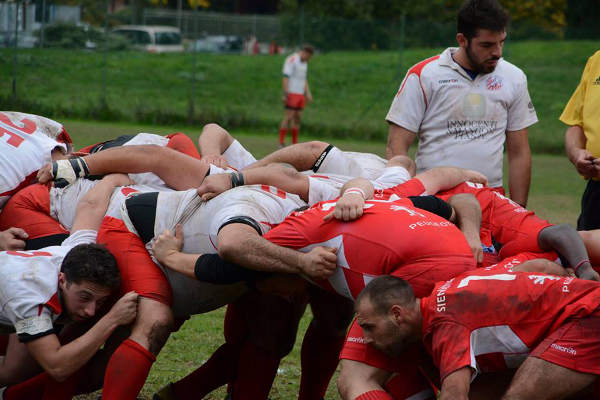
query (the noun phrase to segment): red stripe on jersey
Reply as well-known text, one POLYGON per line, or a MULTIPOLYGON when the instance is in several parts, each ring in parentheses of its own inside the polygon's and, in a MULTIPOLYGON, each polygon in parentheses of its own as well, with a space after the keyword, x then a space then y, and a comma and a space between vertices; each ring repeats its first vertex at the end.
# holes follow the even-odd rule
POLYGON ((73 143, 72 140, 67 132, 63 126, 61 133, 57 136, 56 140, 59 142, 67 144, 71 144, 73 143))
POLYGON ((14 256, 18 256, 28 258, 32 257, 47 256, 52 256, 52 254, 48 252, 40 251, 25 252, 15 251, 7 251, 7 254, 14 256))
POLYGON ((48 301, 45 305, 41 305, 39 307, 38 315, 40 315, 43 308, 43 306, 46 306, 51 309, 53 313, 59 315, 62 311, 62 307, 59 299, 57 293, 55 293, 48 301))
POLYGON ((129 194, 138 192, 139 191, 133 188, 128 187, 124 187, 121 189, 121 193, 125 196, 128 196, 129 194))
POLYGON ((266 192, 268 192, 272 194, 274 194, 283 199, 287 198, 286 197, 286 192, 278 188, 272 186, 266 185, 261 185, 261 189, 266 192))
POLYGON ((435 60, 439 59, 440 55, 437 55, 422 61, 414 66, 408 71, 407 75, 398 92, 396 96, 402 91, 408 77, 412 74, 416 74, 419 80, 419 83, 422 90, 423 96, 425 100, 426 106, 427 108, 428 102, 424 89, 422 85, 421 76, 422 71, 426 65, 435 60))
POLYGON ((0 193, 0 197, 5 196, 11 196, 23 188, 30 185, 31 184, 35 181, 37 174, 38 171, 34 171, 29 175, 15 188, 9 191, 2 193, 0 193))
POLYGON ((310 175, 310 177, 317 178, 326 179, 330 179, 330 177, 322 175, 318 175, 314 174, 315 175, 310 175))

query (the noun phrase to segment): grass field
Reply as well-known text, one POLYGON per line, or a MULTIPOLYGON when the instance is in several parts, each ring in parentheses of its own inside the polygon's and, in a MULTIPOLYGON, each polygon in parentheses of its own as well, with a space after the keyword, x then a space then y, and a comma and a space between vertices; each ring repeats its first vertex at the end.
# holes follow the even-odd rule
MULTIPOLYGON (((103 71, 103 54, 73 50, 21 50, 18 59, 19 63, 17 83, 19 102, 9 100, 11 90, 12 58, 11 49, 0 49, 0 107, 58 117, 138 121, 154 124, 184 124, 187 120, 193 63, 191 54, 148 54, 137 52, 109 53, 106 58, 106 75, 103 71), (107 109, 101 102, 104 78, 107 83, 107 109)), ((407 69, 419 60, 438 53, 442 49, 409 49, 403 52, 335 52, 317 55, 310 63, 309 78, 315 101, 305 112, 303 130, 315 136, 384 140, 387 130, 384 118, 394 95, 407 69)), ((198 124, 216 121, 228 128, 249 127, 257 132, 274 133, 283 112, 280 101, 282 56, 259 56, 255 57, 231 55, 199 54, 195 88, 195 120, 198 124)), ((532 41, 506 43, 505 58, 523 69, 528 76, 530 92, 540 120, 530 131, 532 150, 537 153, 561 153, 564 128, 557 118, 577 84, 586 60, 597 48, 597 43, 590 41, 532 41)))
MULTIPOLYGON (((171 337, 155 363, 140 398, 149 400, 152 394, 167 383, 181 378, 205 361, 222 342, 222 320, 225 312, 221 309, 207 314, 196 316, 186 323, 181 330, 171 337)), ((579 208, 579 199, 584 187, 584 181, 578 177, 568 161, 561 155, 535 155, 533 165, 533 179, 529 207, 543 217, 555 222, 575 223, 579 208)), ((68 131, 75 140, 77 147, 112 138, 119 135, 146 132, 164 134, 181 130, 196 139, 202 127, 171 126, 158 128, 147 125, 102 123, 69 120, 63 121, 68 131)), ((282 363, 271 394, 271 399, 292 399, 296 397, 300 375, 299 350, 298 342, 293 351, 282 363)), ((267 136, 248 130, 232 130, 231 132, 247 148, 259 158, 276 149, 276 138, 274 134, 267 136)), ((332 139, 332 143, 345 150, 366 151, 383 155, 385 146, 383 142, 369 142, 354 140, 332 139)), ((339 399, 334 384, 330 384, 327 399, 339 399)), ((221 389, 210 395, 209 399, 222 399, 226 393, 221 389)), ((299 336, 301 338, 310 318, 306 315, 302 322, 299 336)), ((97 399, 96 395, 79 397, 81 399, 97 399)), ((316 139, 305 136, 305 140, 316 139)))

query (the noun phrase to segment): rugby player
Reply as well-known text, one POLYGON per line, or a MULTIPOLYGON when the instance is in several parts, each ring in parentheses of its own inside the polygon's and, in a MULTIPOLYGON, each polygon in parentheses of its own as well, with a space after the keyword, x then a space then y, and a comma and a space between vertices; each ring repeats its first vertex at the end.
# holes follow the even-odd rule
MULTIPOLYGON (((600 373, 597 347, 599 342, 598 325, 600 298, 600 283, 575 278, 535 273, 486 271, 478 270, 457 277, 449 281, 438 283, 430 296, 418 300, 407 282, 394 276, 379 277, 371 282, 359 296, 356 303, 357 319, 364 332, 366 342, 396 358, 412 345, 422 342, 439 370, 441 385, 441 399, 469 399, 469 384, 478 374, 520 365, 503 399, 556 399, 575 395, 595 381, 600 373)), ((382 394, 374 391, 360 398, 390 399, 382 394)))
MULTIPOLYGON (((47 373, 46 378, 62 382, 88 362, 115 329, 120 325, 127 325, 135 318, 137 306, 137 293, 127 293, 86 333, 67 344, 61 345, 54 326, 81 322, 93 318, 119 285, 119 274, 114 257, 103 247, 95 244, 96 234, 114 187, 129 182, 125 175, 109 175, 84 197, 78 206, 72 233, 60 246, 53 246, 30 252, 12 251, 0 252, 1 264, 3 277, 0 281, 4 307, 0 318, 2 326, 13 328, 20 342, 11 339, 0 373, 0 386, 19 382, 37 369, 32 366, 31 359, 35 360, 47 373)), ((18 394, 24 387, 11 387, 4 392, 4 399, 19 398, 18 394)))

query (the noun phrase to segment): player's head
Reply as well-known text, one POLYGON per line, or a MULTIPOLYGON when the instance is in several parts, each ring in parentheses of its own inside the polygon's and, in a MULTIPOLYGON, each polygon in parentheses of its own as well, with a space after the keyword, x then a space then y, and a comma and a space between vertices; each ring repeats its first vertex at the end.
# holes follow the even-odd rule
POLYGON ((404 351, 407 345, 420 339, 421 314, 412 289, 408 283, 400 278, 392 276, 381 276, 371 281, 359 295, 356 300, 355 305, 358 324, 362 327, 365 340, 376 348, 393 356, 397 356, 404 351))
POLYGON ((300 59, 304 62, 308 62, 313 55, 315 51, 314 47, 312 45, 308 44, 304 44, 301 49, 300 52, 300 59))
POLYGON ((59 278, 59 288, 63 306, 69 317, 76 322, 93 317, 110 296, 113 291, 117 289, 120 283, 120 276, 115 258, 104 246, 96 244, 79 244, 69 251, 62 262, 59 278))
POLYGON ((503 44, 506 37, 506 30, 509 20, 509 16, 498 2, 497 0, 467 0, 463 4, 458 13, 457 22, 457 40, 460 46, 465 52, 470 64, 470 68, 477 72, 486 73, 492 72, 495 68, 499 59, 502 55, 503 44))

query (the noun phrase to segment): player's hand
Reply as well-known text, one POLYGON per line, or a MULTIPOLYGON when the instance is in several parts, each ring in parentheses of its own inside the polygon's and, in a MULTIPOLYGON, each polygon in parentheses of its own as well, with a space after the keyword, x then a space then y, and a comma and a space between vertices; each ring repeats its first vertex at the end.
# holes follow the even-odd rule
POLYGON ((466 180, 475 183, 479 183, 485 185, 483 186, 487 186, 488 182, 487 177, 483 174, 477 171, 472 170, 468 169, 465 169, 464 172, 466 176, 466 180))
POLYGON ((483 260, 483 249, 479 234, 479 232, 467 233, 469 232, 463 232, 464 235, 467 241, 477 264, 480 264, 483 260))
POLYGON ((225 169, 229 168, 229 165, 226 158, 222 155, 205 155, 207 156, 202 156, 201 161, 207 164, 211 164, 220 168, 225 169))
POLYGON ((576 272, 577 277, 581 279, 596 281, 600 281, 600 275, 592 268, 591 264, 587 263, 586 264, 588 265, 582 265, 576 272))
POLYGON ((313 101, 313 99, 312 94, 308 93, 306 95, 306 102, 308 103, 312 103, 313 101))
POLYGON ((317 246, 308 253, 301 254, 302 272, 312 279, 318 280, 322 280, 327 278, 333 274, 337 265, 337 257, 335 248, 327 247, 317 246))
MULTIPOLYGON (((578 172, 582 176, 587 179, 595 177, 598 175, 598 171, 596 168, 596 160, 590 152, 584 149, 579 149, 574 152, 574 157, 572 161, 578 172)), ((600 160, 598 160, 598 168, 600 168, 600 160)))
POLYGON ((170 230, 166 230, 155 238, 152 248, 154 256, 161 264, 168 265, 167 259, 176 253, 180 252, 183 246, 183 232, 181 224, 177 224, 175 228, 175 235, 172 234, 170 230))
POLYGON ((111 309, 107 315, 108 316, 113 319, 114 322, 119 325, 127 325, 131 323, 135 320, 137 314, 138 298, 138 294, 133 291, 127 293, 116 302, 111 309))
POLYGON ((21 228, 12 227, 4 231, 0 231, 0 251, 11 250, 23 250, 25 247, 25 241, 28 237, 27 233, 21 228))
POLYGON ((202 183, 197 189, 197 194, 201 197, 203 201, 207 201, 227 190, 231 189, 232 182, 231 181, 231 177, 229 173, 223 173, 221 174, 209 175, 204 179, 202 183))
POLYGON ((38 171, 37 176, 37 178, 38 182, 43 184, 49 182, 53 180, 52 167, 52 163, 49 163, 45 165, 38 171))
POLYGON ((351 221, 360 218, 363 214, 365 201, 361 194, 352 192, 354 193, 346 193, 337 200, 334 210, 328 214, 323 218, 326 222, 332 218, 344 221, 351 221))

